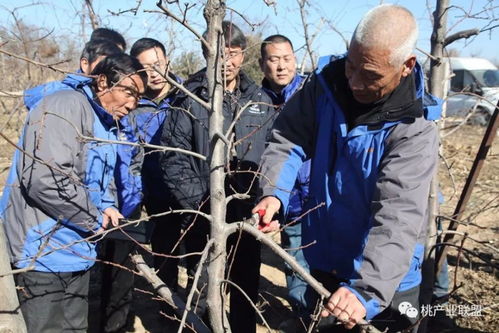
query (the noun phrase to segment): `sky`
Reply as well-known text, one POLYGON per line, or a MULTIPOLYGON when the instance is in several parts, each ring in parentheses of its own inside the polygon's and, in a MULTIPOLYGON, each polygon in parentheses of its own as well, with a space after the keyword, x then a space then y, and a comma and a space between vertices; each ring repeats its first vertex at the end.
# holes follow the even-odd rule
MULTIPOLYGON (((199 43, 191 33, 163 15, 157 13, 156 0, 143 0, 136 14, 131 12, 119 13, 137 6, 138 0, 93 0, 95 10, 101 19, 101 26, 111 27, 124 34, 130 46, 137 39, 145 36, 155 38, 163 42, 175 57, 183 51, 201 50, 199 43)), ((87 16, 82 25, 81 15, 84 0, 0 0, 0 26, 11 27, 14 21, 11 11, 26 24, 39 26, 55 36, 85 40, 92 30, 87 16)), ((310 0, 311 6, 307 8, 306 20, 309 25, 309 35, 316 35, 312 46, 316 55, 336 54, 345 52, 345 45, 340 35, 331 28, 331 25, 348 40, 363 14, 384 0, 310 0)), ((227 0, 227 19, 232 19, 247 33, 261 33, 263 37, 276 33, 284 34, 293 41, 299 61, 305 56, 304 48, 303 27, 298 6, 296 0, 278 0, 275 8, 267 7, 262 0, 227 0), (249 25, 246 21, 251 22, 254 26, 249 25)), ((465 29, 486 27, 491 21, 484 19, 490 12, 483 12, 483 8, 497 6, 493 0, 450 0, 452 7, 449 11, 448 24, 449 34, 465 29), (477 18, 467 18, 466 13, 478 13, 477 18)), ((483 33, 476 37, 456 42, 449 47, 459 51, 461 56, 484 57, 499 64, 499 27, 494 31, 483 33)), ((407 7, 414 15, 418 21, 420 32, 417 46, 426 52, 430 51, 430 38, 432 30, 430 16, 437 0, 400 0, 389 2, 407 7)), ((188 12, 187 19, 192 26, 200 32, 204 31, 205 23, 202 13, 203 1, 189 0, 188 4, 196 4, 188 12)), ((166 5, 178 14, 180 6, 166 5)), ((491 25, 499 24, 499 8, 494 11, 498 21, 491 25)), ((424 53, 417 53, 424 60, 424 53)))

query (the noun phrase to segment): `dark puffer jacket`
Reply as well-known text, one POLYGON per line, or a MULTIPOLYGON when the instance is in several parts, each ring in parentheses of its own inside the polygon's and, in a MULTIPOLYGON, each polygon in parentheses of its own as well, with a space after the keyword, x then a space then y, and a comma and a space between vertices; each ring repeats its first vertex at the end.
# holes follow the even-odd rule
MULTIPOLYGON (((256 171, 265 147, 268 135, 275 116, 275 112, 270 97, 263 92, 258 86, 241 71, 239 75, 238 86, 234 92, 225 92, 223 104, 224 122, 224 133, 228 129, 233 119, 248 102, 253 101, 243 111, 233 130, 235 146, 235 152, 231 154, 229 163, 231 170, 246 171, 256 171)), ((202 200, 208 196, 209 174, 209 163, 194 157, 176 152, 168 151, 159 158, 165 182, 173 199, 181 209, 198 209, 202 200)), ((209 112, 198 103, 184 94, 180 94, 173 103, 169 116, 163 129, 161 144, 167 146, 180 148, 209 156, 209 112)), ((257 181, 253 182, 254 173, 243 172, 230 174, 228 184, 238 192, 246 191, 252 185, 253 202, 256 195, 257 181)), ((208 101, 207 81, 204 69, 190 77, 185 85, 190 91, 203 100, 208 101)))

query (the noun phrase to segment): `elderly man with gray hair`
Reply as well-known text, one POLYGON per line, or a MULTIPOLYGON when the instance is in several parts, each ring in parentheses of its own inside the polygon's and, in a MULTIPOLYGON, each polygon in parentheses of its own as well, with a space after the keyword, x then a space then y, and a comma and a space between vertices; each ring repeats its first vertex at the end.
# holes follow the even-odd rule
MULTIPOLYGON (((313 209, 302 221, 304 254, 313 275, 325 285, 332 293, 322 312, 324 325, 332 324, 328 331, 339 332, 346 328, 331 323, 331 318, 336 317, 350 330, 364 317, 378 328, 397 332, 416 323, 419 308, 418 299, 430 184, 437 162, 438 135, 436 127, 427 115, 428 109, 423 105, 424 89, 423 73, 413 53, 418 33, 416 20, 407 9, 394 5, 381 5, 369 11, 357 26, 346 57, 331 57, 329 63, 315 72, 301 91, 291 98, 275 122, 270 141, 262 159, 262 199, 253 211, 266 210, 263 222, 270 223, 275 213, 288 205, 288 198, 303 160, 311 159, 310 196, 305 210, 313 209)), ((311 290, 307 297, 308 307, 313 308, 319 298, 311 290)))

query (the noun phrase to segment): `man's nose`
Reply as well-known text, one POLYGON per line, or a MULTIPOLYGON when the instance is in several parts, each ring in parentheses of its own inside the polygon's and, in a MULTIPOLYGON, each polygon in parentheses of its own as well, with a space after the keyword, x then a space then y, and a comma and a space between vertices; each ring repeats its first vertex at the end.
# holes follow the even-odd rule
POLYGON ((277 63, 277 69, 280 70, 284 69, 285 68, 284 64, 284 60, 283 59, 279 59, 277 63))
POLYGON ((137 107, 138 101, 138 99, 136 98, 134 98, 133 101, 130 101, 125 104, 125 109, 129 112, 133 110, 137 107))
POLYGON ((351 90, 356 90, 356 91, 364 89, 364 84, 360 77, 361 76, 354 73, 350 76, 350 77, 348 81, 350 86, 351 90))

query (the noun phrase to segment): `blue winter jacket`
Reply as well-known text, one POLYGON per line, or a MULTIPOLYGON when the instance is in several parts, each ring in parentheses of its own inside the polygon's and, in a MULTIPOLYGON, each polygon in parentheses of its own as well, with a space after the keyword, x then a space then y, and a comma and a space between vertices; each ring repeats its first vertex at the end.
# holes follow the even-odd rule
MULTIPOLYGON (((140 147, 125 145, 117 145, 117 165, 115 169, 116 195, 120 212, 126 217, 130 217, 136 210, 142 201, 142 189, 141 170, 143 159, 143 153, 140 147)), ((75 74, 70 74, 62 81, 52 81, 32 88, 25 91, 24 96, 25 105, 29 110, 33 109, 42 98, 60 90, 76 90, 80 89, 84 90, 87 94, 91 94, 90 85, 92 78, 79 75, 80 71, 75 74)), ((118 133, 118 140, 135 143, 139 142, 135 126, 131 123, 128 115, 120 119, 120 127, 118 133)))
MULTIPOLYGON (((310 161, 306 161, 300 169, 293 189, 290 195, 289 204, 286 211, 287 213, 285 219, 287 222, 292 221, 299 217, 303 213, 303 208, 308 196, 308 190, 310 178, 310 161)), ((270 87, 270 85, 267 79, 263 79, 262 84, 263 90, 271 97, 273 104, 280 107, 288 101, 302 85, 305 78, 303 76, 296 74, 292 81, 285 87, 283 89, 280 94, 275 93, 270 87)))
POLYGON ((92 78, 85 76, 79 74, 83 73, 79 70, 73 74, 69 74, 61 81, 53 81, 42 84, 26 90, 23 97, 25 106, 29 111, 33 109, 43 98, 54 93, 58 91, 65 90, 75 90, 82 89, 86 94, 91 95, 90 83, 92 82, 92 78))
MULTIPOLYGON (((387 307, 396 291, 407 290, 421 284, 421 265, 428 209, 428 199, 430 183, 436 166, 438 143, 438 137, 435 124, 421 116, 402 118, 395 121, 385 121, 404 108, 378 115, 380 120, 372 126, 359 124, 350 129, 343 111, 330 87, 330 78, 326 75, 337 63, 335 58, 323 69, 317 71, 298 93, 293 96, 276 119, 269 144, 262 158, 262 196, 277 196, 284 208, 288 206, 289 195, 294 185, 298 171, 305 160, 311 159, 309 198, 304 209, 316 208, 302 221, 304 253, 311 270, 315 269, 332 273, 364 303, 369 320, 387 307)), ((423 76, 421 68, 418 64, 413 73, 415 82, 414 101, 421 103, 424 97, 423 76)), ((435 106, 429 110, 439 109, 435 100, 435 106)))
MULTIPOLYGON (((157 154, 148 149, 144 152, 144 148, 135 146, 119 145, 117 166, 115 174, 120 211, 125 217, 129 217, 140 206, 144 199, 144 194, 161 198, 165 195, 157 154)), ((166 119, 170 103, 175 96, 175 89, 162 100, 158 104, 148 98, 144 98, 140 100, 136 109, 127 116, 121 119, 121 133, 122 139, 131 142, 139 142, 160 145, 160 141, 163 125, 166 119)), ((170 74, 173 79, 180 83, 183 81, 180 78, 172 74, 170 74)))
POLYGON ((79 135, 110 140, 117 140, 117 130, 112 116, 94 101, 95 96, 91 93, 91 89, 82 88, 79 84, 87 78, 71 76, 62 81, 61 90, 40 99, 30 99, 31 110, 28 115, 19 145, 24 152, 16 151, 0 205, 0 211, 8 241, 11 262, 18 268, 33 266, 35 271, 56 272, 71 272, 89 269, 95 261, 95 242, 84 241, 102 226, 102 211, 109 207, 115 206, 113 173, 116 160, 116 145, 84 140, 79 135))
MULTIPOLYGON (((135 146, 120 145, 118 148, 118 162, 115 174, 120 211, 125 217, 129 217, 141 204, 143 200, 144 194, 143 174, 150 172, 154 172, 159 173, 158 169, 154 170, 151 166, 150 160, 144 153, 144 148, 135 146)), ((140 99, 137 109, 127 116, 121 119, 122 131, 123 139, 128 141, 137 143, 141 142, 145 143, 158 144, 159 138, 156 137, 161 133, 162 124, 166 118, 167 110, 169 106, 168 101, 165 101, 158 106, 153 101, 146 99, 140 99), (141 112, 144 107, 148 108, 148 112, 141 112)))

